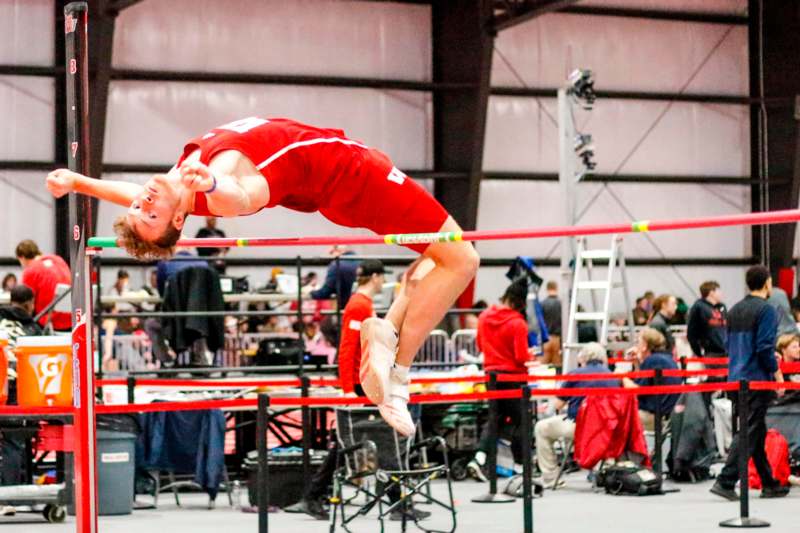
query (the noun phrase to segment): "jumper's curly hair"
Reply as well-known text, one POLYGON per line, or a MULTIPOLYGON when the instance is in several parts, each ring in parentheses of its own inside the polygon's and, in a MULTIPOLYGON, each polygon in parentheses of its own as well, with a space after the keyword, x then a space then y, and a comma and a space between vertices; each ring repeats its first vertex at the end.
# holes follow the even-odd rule
POLYGON ((151 242, 143 241, 123 215, 114 222, 113 228, 118 238, 118 245, 124 249, 131 256, 141 261, 167 259, 173 256, 175 251, 175 245, 181 236, 181 232, 171 224, 168 224, 167 228, 164 233, 158 240, 151 242))

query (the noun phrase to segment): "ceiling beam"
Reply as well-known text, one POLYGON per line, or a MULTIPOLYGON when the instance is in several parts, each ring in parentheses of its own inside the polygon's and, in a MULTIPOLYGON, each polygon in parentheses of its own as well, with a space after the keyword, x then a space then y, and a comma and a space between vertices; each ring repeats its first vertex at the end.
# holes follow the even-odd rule
POLYGON ((492 22, 492 29, 497 32, 507 29, 542 15, 563 9, 577 2, 577 0, 495 0, 495 10, 492 22))

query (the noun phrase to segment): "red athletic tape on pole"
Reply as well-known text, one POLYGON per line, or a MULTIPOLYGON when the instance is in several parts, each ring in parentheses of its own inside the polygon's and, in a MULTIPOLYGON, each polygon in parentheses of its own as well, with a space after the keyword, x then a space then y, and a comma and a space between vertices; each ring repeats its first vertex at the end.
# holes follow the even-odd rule
MULTIPOLYGON (((515 230, 475 231, 385 235, 296 237, 292 238, 229 238, 183 239, 177 242, 177 246, 194 247, 256 247, 330 245, 361 245, 398 244, 442 242, 523 239, 611 234, 733 226, 790 223, 800 221, 800 210, 787 210, 711 217, 647 221, 636 221, 613 224, 566 226, 560 226, 515 230)), ((117 248, 116 237, 97 237, 89 239, 89 246, 101 248, 117 248)))

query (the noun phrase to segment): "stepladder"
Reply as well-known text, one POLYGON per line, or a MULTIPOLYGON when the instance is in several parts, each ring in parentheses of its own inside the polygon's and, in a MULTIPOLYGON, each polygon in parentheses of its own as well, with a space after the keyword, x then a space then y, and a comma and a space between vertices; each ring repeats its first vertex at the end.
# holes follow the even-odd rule
POLYGON ((577 239, 570 297, 568 319, 563 347, 563 369, 565 373, 578 366, 578 355, 586 340, 580 335, 581 331, 589 330, 589 337, 596 336, 597 341, 607 347, 611 317, 612 293, 621 290, 625 309, 627 334, 630 340, 635 339, 632 311, 630 301, 623 249, 623 238, 618 235, 612 235, 609 249, 587 249, 587 240, 582 237, 577 239))

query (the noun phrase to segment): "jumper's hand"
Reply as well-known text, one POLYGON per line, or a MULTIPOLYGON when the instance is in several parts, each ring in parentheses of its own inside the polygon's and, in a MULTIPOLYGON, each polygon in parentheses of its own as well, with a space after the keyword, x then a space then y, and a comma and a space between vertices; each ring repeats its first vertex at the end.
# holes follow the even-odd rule
POLYGON ((184 163, 179 170, 181 176, 182 184, 192 191, 203 192, 209 191, 215 184, 215 179, 209 168, 201 162, 196 161, 184 163))
POLYGON ((55 198, 59 198, 75 190, 75 181, 80 175, 68 169, 62 169, 57 169, 49 173, 46 178, 46 187, 55 198))

